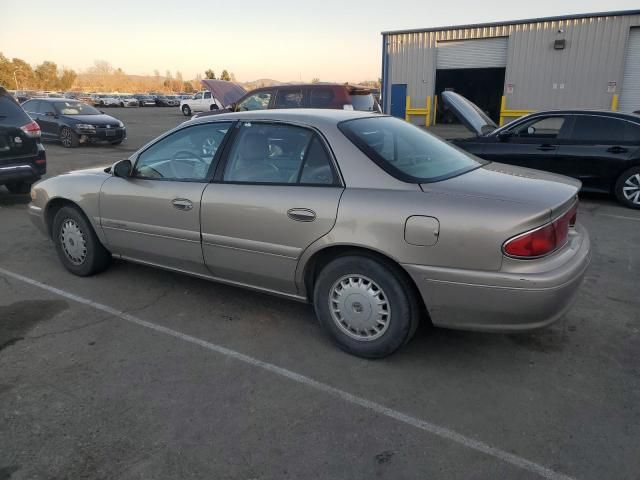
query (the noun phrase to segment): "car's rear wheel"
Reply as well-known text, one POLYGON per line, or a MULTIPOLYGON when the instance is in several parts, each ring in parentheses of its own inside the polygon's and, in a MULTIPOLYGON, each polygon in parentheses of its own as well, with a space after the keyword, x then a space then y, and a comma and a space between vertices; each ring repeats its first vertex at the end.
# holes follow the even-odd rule
POLYGON ((415 290, 406 277, 398 268, 388 263, 366 256, 350 255, 336 258, 324 267, 316 279, 314 291, 314 305, 317 317, 323 326, 340 348, 351 354, 366 358, 381 358, 389 355, 411 339, 419 322, 421 312, 420 305, 415 295, 415 290))
POLYGON ((79 143, 79 136, 68 127, 64 127, 60 130, 59 137, 62 145, 66 148, 73 148, 78 147, 79 143))
POLYGON ((184 105, 182 108, 182 111, 185 116, 190 116, 191 114, 191 110, 189 106, 188 105, 184 105))
POLYGON ((6 189, 8 189, 10 193, 15 194, 29 194, 32 184, 28 182, 13 182, 6 184, 6 189))
POLYGON ((58 256, 67 270, 79 276, 89 276, 100 272, 106 269, 110 262, 111 256, 101 243, 84 214, 74 207, 64 206, 56 214, 53 221, 52 234, 58 256))
POLYGON ((614 190, 616 197, 620 203, 630 208, 640 209, 640 167, 633 167, 622 173, 616 182, 614 190))
POLYGON ((119 145, 124 141, 121 139, 116 141, 110 142, 110 144, 115 146, 119 145))

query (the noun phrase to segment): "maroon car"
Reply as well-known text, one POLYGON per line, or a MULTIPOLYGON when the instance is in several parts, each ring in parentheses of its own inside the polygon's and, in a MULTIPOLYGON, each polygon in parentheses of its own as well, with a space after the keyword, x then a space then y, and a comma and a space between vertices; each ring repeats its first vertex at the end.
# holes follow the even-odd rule
POLYGON ((373 112, 380 112, 381 110, 371 88, 362 86, 327 83, 317 83, 313 84, 289 84, 258 88, 249 92, 223 109, 197 113, 196 117, 239 111, 247 111, 271 109, 298 108, 340 109, 373 112))

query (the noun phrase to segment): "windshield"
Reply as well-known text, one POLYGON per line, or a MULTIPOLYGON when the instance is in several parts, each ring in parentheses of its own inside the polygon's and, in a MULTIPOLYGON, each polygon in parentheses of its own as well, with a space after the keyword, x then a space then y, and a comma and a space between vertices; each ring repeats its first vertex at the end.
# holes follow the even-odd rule
POLYGON ((70 101, 68 102, 55 102, 55 108, 58 113, 62 115, 98 115, 101 113, 94 108, 86 104, 81 102, 70 101))
POLYGON ((382 168, 395 177, 408 182, 426 183, 446 179, 477 168, 486 163, 462 151, 442 140, 411 124, 397 118, 384 116, 385 117, 373 117, 344 121, 338 125, 339 129, 361 150, 382 168))

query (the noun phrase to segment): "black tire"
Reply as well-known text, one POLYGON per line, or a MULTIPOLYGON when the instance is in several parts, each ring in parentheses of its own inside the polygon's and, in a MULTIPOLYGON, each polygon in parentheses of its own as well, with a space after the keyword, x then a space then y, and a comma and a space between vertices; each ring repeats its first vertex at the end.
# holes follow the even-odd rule
POLYGON ((6 184, 6 189, 8 189, 10 193, 15 194, 26 194, 30 193, 32 183, 28 182, 13 182, 6 184))
POLYGON ((403 272, 393 264, 367 256, 355 255, 346 255, 335 259, 322 269, 316 280, 313 295, 315 312, 322 326, 340 348, 353 355, 365 358, 383 358, 393 353, 412 338, 420 320, 421 312, 420 304, 416 296, 415 289, 403 272), (347 281, 344 277, 363 278, 364 289, 345 297, 345 304, 351 300, 350 309, 345 308, 345 313, 358 320, 357 316, 361 313, 367 318, 372 318, 373 312, 369 303, 372 299, 365 294, 365 290, 373 292, 373 305, 380 301, 384 302, 383 307, 377 307, 383 312, 390 312, 386 316, 386 326, 368 339, 363 338, 362 334, 354 329, 348 334, 349 327, 335 318, 330 305, 331 298, 341 298, 331 294, 339 281, 347 281))
POLYGON ((74 131, 69 128, 65 126, 60 129, 59 136, 60 141, 65 148, 75 148, 79 146, 79 137, 74 131))
POLYGON ((123 108, 125 107, 124 102, 120 102, 120 107, 123 108))
POLYGON ((618 201, 625 206, 634 209, 640 209, 640 165, 629 169, 622 173, 617 180, 614 189, 614 193, 618 201), (628 194, 631 198, 626 198, 628 194))
POLYGON ((121 144, 123 142, 122 138, 121 140, 117 140, 117 141, 110 142, 112 146, 113 145, 116 146, 121 144))
POLYGON ((101 243, 91 225, 84 215, 77 207, 65 206, 60 209, 54 217, 52 229, 52 236, 59 258, 67 270, 78 276, 90 276, 105 270, 110 263, 111 255, 101 243), (67 224, 67 232, 71 233, 69 240, 73 248, 79 245, 75 239, 79 237, 85 243, 81 253, 72 249, 68 254, 62 240, 63 228, 67 224), (78 260, 72 260, 75 254, 78 260))
POLYGON ((182 110, 184 116, 191 116, 191 110, 189 106, 187 105, 183 105, 182 110))

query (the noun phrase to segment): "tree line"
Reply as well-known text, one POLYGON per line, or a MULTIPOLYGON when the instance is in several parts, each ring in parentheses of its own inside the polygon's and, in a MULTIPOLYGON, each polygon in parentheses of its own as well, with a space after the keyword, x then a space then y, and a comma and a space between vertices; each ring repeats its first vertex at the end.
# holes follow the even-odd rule
MULTIPOLYGON (((93 66, 80 73, 65 67, 60 68, 57 64, 51 61, 46 61, 34 66, 19 58, 9 59, 0 52, 0 85, 11 90, 32 90, 65 91, 71 90, 88 91, 148 92, 153 91, 176 92, 181 91, 190 93, 201 89, 200 81, 203 77, 200 73, 193 80, 184 80, 181 71, 172 72, 167 69, 163 77, 158 70, 154 70, 153 75, 129 75, 120 68, 113 67, 109 62, 102 60, 96 60, 93 66)), ((220 76, 220 80, 235 81, 235 75, 224 69, 220 76)), ((214 71, 210 69, 204 72, 205 78, 216 78, 214 71)))

